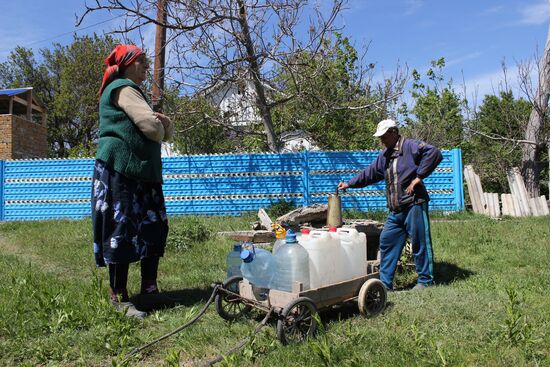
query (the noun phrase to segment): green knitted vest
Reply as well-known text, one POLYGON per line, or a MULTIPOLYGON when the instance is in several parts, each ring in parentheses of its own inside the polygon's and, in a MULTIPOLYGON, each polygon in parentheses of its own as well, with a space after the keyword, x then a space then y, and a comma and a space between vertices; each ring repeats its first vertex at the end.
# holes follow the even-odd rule
POLYGON ((135 83, 127 79, 116 79, 105 88, 100 98, 100 106, 99 141, 96 158, 105 162, 116 171, 128 177, 142 181, 155 182, 162 182, 161 148, 161 144, 148 139, 121 109, 117 108, 112 101, 113 94, 115 90, 124 86, 131 86, 143 93, 135 83))

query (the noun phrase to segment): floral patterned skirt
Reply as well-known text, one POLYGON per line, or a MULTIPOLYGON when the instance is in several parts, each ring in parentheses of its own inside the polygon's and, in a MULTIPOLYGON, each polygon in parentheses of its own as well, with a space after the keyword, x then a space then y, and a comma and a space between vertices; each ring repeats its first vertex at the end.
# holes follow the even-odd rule
POLYGON ((128 263, 134 262, 147 257, 156 257, 163 256, 168 232, 168 223, 161 183, 140 182, 129 178, 115 171, 100 160, 96 160, 94 168, 92 183, 92 205, 93 249, 96 265, 100 267, 107 264, 128 263))

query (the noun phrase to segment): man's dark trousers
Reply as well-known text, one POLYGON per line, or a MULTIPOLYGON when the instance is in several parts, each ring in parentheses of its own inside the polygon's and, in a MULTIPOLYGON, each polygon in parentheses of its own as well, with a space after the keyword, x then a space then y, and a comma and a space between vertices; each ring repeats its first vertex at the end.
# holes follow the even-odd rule
POLYGON ((380 274, 380 279, 388 289, 393 289, 393 280, 397 264, 406 241, 407 237, 411 238, 412 247, 418 278, 418 283, 423 283, 428 285, 433 282, 433 254, 428 212, 428 203, 424 202, 409 207, 398 213, 390 213, 380 236, 380 253, 381 257, 380 274))

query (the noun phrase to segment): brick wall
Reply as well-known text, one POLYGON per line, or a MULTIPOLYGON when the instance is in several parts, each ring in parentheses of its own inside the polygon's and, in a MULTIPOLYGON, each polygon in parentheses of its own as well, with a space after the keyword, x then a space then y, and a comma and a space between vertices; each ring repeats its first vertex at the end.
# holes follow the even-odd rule
POLYGON ((47 132, 47 127, 36 123, 30 122, 23 118, 12 115, 0 115, 0 160, 39 158, 46 158, 48 153, 47 132))
POLYGON ((12 115, 0 115, 0 160, 12 159, 12 115))

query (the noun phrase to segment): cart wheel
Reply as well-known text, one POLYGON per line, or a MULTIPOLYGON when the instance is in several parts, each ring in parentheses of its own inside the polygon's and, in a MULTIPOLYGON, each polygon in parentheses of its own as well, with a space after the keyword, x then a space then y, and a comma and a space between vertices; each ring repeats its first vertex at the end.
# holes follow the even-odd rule
POLYGON ((317 323, 313 316, 317 314, 317 309, 314 303, 307 297, 299 297, 286 305, 281 314, 277 324, 277 335, 282 344, 285 345, 299 342, 305 340, 308 336, 312 336, 316 331, 317 327, 317 323))
MULTIPOLYGON (((215 297, 215 304, 216 310, 220 316, 226 320, 231 321, 238 319, 250 311, 251 306, 244 304, 239 297, 222 292, 219 292, 215 297)), ((238 287, 239 283, 243 278, 240 276, 234 276, 227 279, 223 284, 223 288, 235 293, 239 293, 239 289, 238 287)))
POLYGON ((387 298, 387 292, 385 287, 379 279, 369 279, 361 287, 358 298, 358 307, 361 314, 367 317, 371 317, 376 315, 383 311, 385 307, 387 298))

